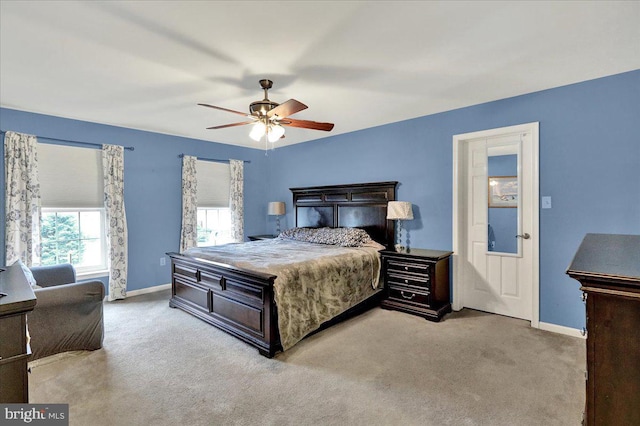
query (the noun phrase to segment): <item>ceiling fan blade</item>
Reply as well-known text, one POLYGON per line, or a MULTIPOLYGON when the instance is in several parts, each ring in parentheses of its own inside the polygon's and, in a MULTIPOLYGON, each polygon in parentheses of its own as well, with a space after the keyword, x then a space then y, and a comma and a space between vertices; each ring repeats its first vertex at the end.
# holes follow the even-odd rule
POLYGON ((289 100, 268 111, 266 115, 270 118, 276 115, 280 118, 284 118, 294 114, 298 112, 308 108, 308 106, 294 99, 289 99, 289 100))
POLYGON ((199 103, 198 105, 215 109, 229 112, 247 117, 251 115, 250 114, 244 113, 242 112, 229 109, 211 105, 202 103, 199 103))
POLYGON ((286 126, 302 128, 317 130, 327 131, 331 131, 335 125, 332 123, 328 123, 318 122, 306 120, 299 120, 287 118, 278 122, 281 123, 279 124, 286 126))
POLYGON ((246 122, 238 122, 224 125, 209 127, 206 129, 220 129, 225 128, 238 126, 250 124, 252 124, 256 121, 248 121, 246 122))

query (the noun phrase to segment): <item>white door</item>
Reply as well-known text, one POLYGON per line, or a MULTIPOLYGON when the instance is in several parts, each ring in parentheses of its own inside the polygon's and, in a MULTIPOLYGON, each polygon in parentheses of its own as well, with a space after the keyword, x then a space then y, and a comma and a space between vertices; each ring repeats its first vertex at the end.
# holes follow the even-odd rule
POLYGON ((453 137, 457 153, 454 198, 457 202, 454 211, 455 242, 454 309, 466 307, 532 321, 533 326, 538 327, 538 235, 537 122, 532 124, 472 133, 453 137))

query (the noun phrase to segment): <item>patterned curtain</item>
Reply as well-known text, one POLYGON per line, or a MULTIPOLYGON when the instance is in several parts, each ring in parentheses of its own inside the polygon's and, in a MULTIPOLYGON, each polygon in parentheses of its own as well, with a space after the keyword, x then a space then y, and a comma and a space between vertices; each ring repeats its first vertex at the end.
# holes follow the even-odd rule
POLYGON ((4 142, 5 164, 6 175, 5 190, 6 222, 5 226, 6 240, 6 265, 10 265, 19 259, 28 266, 36 266, 40 264, 41 247, 40 243, 41 201, 37 162, 37 140, 35 136, 12 132, 6 132, 4 142))
POLYGON ((231 236, 234 242, 241 242, 244 240, 243 211, 243 170, 244 162, 240 160, 236 160, 230 159, 230 166, 231 177, 230 188, 230 198, 231 228, 231 236))
POLYGON ((197 180, 196 167, 197 157, 184 155, 183 157, 182 174, 182 224, 180 242, 180 252, 183 252, 190 248, 197 246, 197 180))
POLYGON ((106 226, 109 274, 109 301, 126 298, 128 255, 128 237, 124 199, 124 147, 104 144, 102 150, 102 159, 104 179, 104 202, 107 226, 106 226))

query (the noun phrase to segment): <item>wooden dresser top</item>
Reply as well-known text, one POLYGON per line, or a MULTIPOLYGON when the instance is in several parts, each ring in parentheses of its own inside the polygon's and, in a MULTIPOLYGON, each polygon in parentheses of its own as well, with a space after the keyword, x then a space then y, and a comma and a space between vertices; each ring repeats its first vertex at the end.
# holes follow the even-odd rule
POLYGON ((0 316, 21 312, 29 311, 33 309, 36 303, 36 297, 23 272, 20 267, 6 267, 6 270, 0 272, 0 291, 8 295, 4 297, 0 297, 0 316))
POLYGON ((636 283, 640 288, 640 235, 592 234, 587 234, 578 249, 567 271, 569 275, 575 278, 580 277, 603 278, 614 278, 636 283))

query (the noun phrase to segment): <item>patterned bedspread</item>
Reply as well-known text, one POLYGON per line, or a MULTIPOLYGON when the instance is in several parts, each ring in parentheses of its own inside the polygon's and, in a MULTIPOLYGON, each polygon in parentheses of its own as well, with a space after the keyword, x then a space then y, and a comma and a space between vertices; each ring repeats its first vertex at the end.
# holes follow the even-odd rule
POLYGON ((275 300, 278 311, 278 323, 281 343, 284 351, 294 345, 309 333, 319 328, 321 324, 345 311, 375 293, 378 285, 381 264, 378 248, 368 247, 343 247, 275 238, 277 239, 265 240, 211 247, 193 248, 186 251, 184 255, 191 256, 228 264, 242 269, 267 273, 277 276, 274 285, 275 300))

